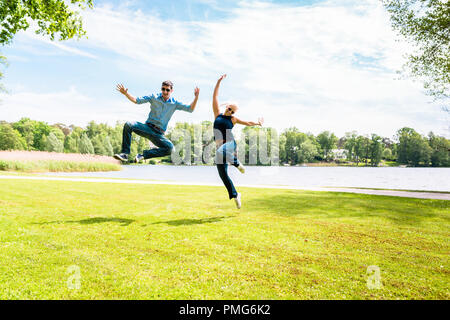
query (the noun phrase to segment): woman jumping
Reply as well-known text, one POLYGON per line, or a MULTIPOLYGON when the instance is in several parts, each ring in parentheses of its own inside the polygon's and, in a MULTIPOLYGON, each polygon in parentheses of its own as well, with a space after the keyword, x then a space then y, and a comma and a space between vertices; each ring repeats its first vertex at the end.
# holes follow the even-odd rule
POLYGON ((215 121, 214 122, 214 137, 217 149, 215 160, 219 174, 226 188, 227 188, 230 199, 234 198, 237 208, 241 209, 241 194, 237 192, 227 172, 228 164, 229 163, 238 168, 241 173, 245 173, 245 168, 239 162, 236 155, 237 145, 232 133, 232 128, 236 123, 248 126, 262 126, 264 120, 261 117, 257 123, 243 121, 233 116, 236 112, 238 108, 236 104, 226 103, 224 112, 220 113, 218 98, 218 93, 221 81, 226 77, 226 73, 219 78, 215 87, 213 95, 213 109, 215 121))

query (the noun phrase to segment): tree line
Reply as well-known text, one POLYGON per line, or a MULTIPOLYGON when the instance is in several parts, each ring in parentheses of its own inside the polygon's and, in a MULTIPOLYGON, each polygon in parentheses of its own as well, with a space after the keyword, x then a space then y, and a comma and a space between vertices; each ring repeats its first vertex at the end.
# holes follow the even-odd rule
MULTIPOLYGON (((450 167, 450 140, 430 132, 426 137, 408 127, 399 129, 392 138, 384 137, 376 134, 360 135, 355 131, 349 132, 339 138, 331 131, 324 131, 317 135, 302 132, 294 127, 286 129, 280 134, 273 128, 245 127, 238 138, 240 160, 248 164, 263 165, 278 164, 295 165, 318 162, 335 162, 339 164, 378 166, 383 162, 391 165, 450 167), (261 156, 265 154, 269 157, 261 156)), ((105 155, 110 156, 121 151, 123 123, 118 122, 113 126, 92 121, 85 128, 59 123, 51 125, 45 122, 23 118, 16 122, 0 121, 0 150, 26 150, 105 155)), ((213 141, 213 124, 209 121, 204 121, 199 124, 177 123, 167 131, 167 135, 176 146, 189 146, 176 149, 178 156, 184 159, 183 163, 204 164, 212 164, 215 147, 213 141)), ((132 140, 130 158, 133 159, 135 155, 149 148, 150 141, 134 134, 132 140)), ((152 159, 151 164, 159 161, 172 163, 171 155, 158 160, 152 159)))

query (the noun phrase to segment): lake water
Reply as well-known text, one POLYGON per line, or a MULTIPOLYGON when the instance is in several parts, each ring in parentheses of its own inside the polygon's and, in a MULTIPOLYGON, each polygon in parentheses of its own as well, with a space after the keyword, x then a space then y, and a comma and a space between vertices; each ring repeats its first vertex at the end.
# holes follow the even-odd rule
MULTIPOLYGON (((236 185, 242 184, 251 185, 277 185, 307 187, 354 187, 400 189, 417 190, 444 191, 450 192, 450 168, 429 168, 369 167, 270 167, 246 166, 246 174, 241 174, 236 168, 229 166, 229 174, 236 185)), ((59 176, 78 176, 112 178, 145 179, 172 181, 209 183, 215 184, 221 182, 215 166, 182 166, 160 165, 134 165, 130 166, 123 166, 123 171, 78 173, 53 173, 59 176)))

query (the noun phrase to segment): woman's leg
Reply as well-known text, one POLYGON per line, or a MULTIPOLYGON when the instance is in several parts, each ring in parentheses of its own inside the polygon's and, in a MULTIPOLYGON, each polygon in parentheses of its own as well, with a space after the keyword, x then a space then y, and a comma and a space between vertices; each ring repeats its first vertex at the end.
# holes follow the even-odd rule
POLYGON ((222 145, 218 150, 219 151, 220 149, 223 154, 223 159, 226 159, 224 163, 229 163, 236 167, 240 166, 239 165, 239 162, 237 156, 237 145, 235 141, 231 141, 222 145))
POLYGON ((226 164, 218 164, 216 165, 218 170, 219 175, 227 189, 229 195, 229 199, 236 198, 237 196, 237 192, 227 172, 228 164, 224 163, 226 164))
POLYGON ((216 154, 216 164, 218 171, 219 175, 228 191, 230 200, 237 197, 237 192, 235 188, 233 183, 230 178, 227 171, 228 167, 228 159, 234 162, 238 160, 234 158, 232 152, 232 146, 230 143, 226 143, 217 149, 216 154))

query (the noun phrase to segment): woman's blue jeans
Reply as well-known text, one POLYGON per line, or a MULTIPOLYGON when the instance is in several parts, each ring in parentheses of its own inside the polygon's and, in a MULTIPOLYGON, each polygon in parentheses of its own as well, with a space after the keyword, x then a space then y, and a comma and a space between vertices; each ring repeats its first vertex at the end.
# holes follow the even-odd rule
POLYGON ((235 140, 225 143, 218 148, 216 152, 215 160, 219 175, 227 189, 230 199, 237 197, 237 192, 227 172, 228 167, 228 163, 230 163, 234 166, 238 168, 239 164, 236 153, 237 147, 235 140))

